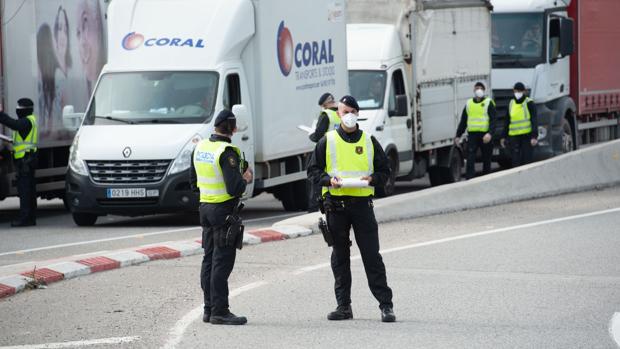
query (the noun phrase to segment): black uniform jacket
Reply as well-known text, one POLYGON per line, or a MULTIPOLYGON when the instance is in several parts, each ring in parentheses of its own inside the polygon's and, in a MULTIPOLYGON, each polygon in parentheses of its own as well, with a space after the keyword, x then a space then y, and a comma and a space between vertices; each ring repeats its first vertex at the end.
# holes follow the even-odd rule
MULTIPOLYGON (((327 141, 326 137, 322 137, 317 144, 311 158, 307 172, 310 180, 314 183, 318 183, 321 187, 330 186, 331 177, 326 172, 326 151, 327 141)), ((374 168, 374 172, 371 177, 370 185, 377 187, 384 186, 390 175, 390 170, 388 161, 385 153, 381 146, 375 138, 371 136, 374 152, 373 164, 374 168)), ((353 133, 346 133, 341 127, 336 130, 342 139, 349 143, 355 143, 359 141, 362 136, 362 131, 357 128, 353 133)))
MULTIPOLYGON (((226 188, 229 195, 236 197, 241 197, 245 191, 247 183, 243 178, 239 167, 241 160, 239 156, 232 148, 228 147, 221 155, 219 161, 222 170, 226 188)), ((195 167, 193 161, 193 152, 190 171, 190 184, 192 191, 199 192, 199 189, 197 185, 197 177, 195 167)), ((221 141, 231 143, 231 139, 227 137, 214 134, 210 137, 210 141, 221 141)))
MULTIPOLYGON (((489 106, 488 110, 489 120, 489 129, 488 134, 489 132, 492 136, 495 131, 496 125, 496 109, 495 104, 493 101, 489 106)), ((464 107, 462 113, 460 121, 457 130, 456 137, 461 137, 467 128, 468 115, 467 112, 467 107, 464 107)), ((480 99, 474 98, 474 103, 482 103, 485 99, 480 99)))
MULTIPOLYGON (((538 131, 537 110, 534 101, 531 101, 526 104, 529 110, 531 121, 532 129, 531 138, 538 138, 538 131)), ((503 138, 509 137, 508 136, 510 121, 510 114, 509 116, 510 111, 509 110, 505 121, 504 128, 504 133, 503 138)), ((525 96, 515 102, 519 103, 523 103, 526 97, 525 96)))
POLYGON ((19 133, 23 140, 27 137, 32 128, 32 124, 26 117, 22 118, 14 119, 5 113, 0 111, 0 123, 10 128, 15 131, 19 132, 19 133))
MULTIPOLYGON (((317 143, 325 134, 328 130, 330 122, 329 117, 325 111, 322 111, 319 116, 315 130, 315 132, 309 135, 309 138, 312 142, 317 143)), ((337 109, 333 108, 330 110, 337 111, 335 110, 337 109)))

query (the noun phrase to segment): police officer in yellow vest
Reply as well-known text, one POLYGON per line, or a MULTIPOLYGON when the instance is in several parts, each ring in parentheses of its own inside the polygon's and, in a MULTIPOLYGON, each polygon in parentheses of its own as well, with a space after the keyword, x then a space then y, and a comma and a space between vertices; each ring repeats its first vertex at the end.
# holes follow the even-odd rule
MULTIPOLYGON (((312 142, 316 143, 324 136, 326 132, 336 129, 340 123, 340 119, 337 113, 337 104, 332 94, 330 93, 324 93, 319 99, 318 104, 322 109, 318 118, 314 133, 310 134, 309 137, 312 142)), ((318 210, 318 203, 321 193, 321 186, 316 183, 310 182, 310 191, 308 208, 308 212, 314 212, 318 210)))
POLYGON ((501 141, 502 146, 505 147, 505 137, 508 136, 509 146, 511 150, 512 167, 516 167, 522 165, 532 162, 533 147, 537 145, 538 133, 537 110, 533 100, 526 96, 524 83, 518 82, 514 86, 514 98, 510 101, 509 108, 509 112, 505 122, 505 134, 501 141))
POLYGON ((22 98, 18 100, 16 111, 18 117, 17 121, 3 112, 0 112, 0 123, 12 129, 13 131, 13 151, 14 161, 17 177, 17 188, 20 200, 20 211, 18 219, 11 223, 12 227, 31 226, 36 225, 36 210, 37 204, 35 174, 37 163, 37 155, 38 133, 37 118, 33 113, 34 109, 34 105, 32 100, 28 98, 22 98))
POLYGON ((326 316, 330 320, 345 320, 354 318, 351 306, 350 228, 353 228, 357 244, 360 250, 370 289, 379 303, 382 322, 395 322, 392 299, 392 290, 387 286, 386 270, 379 251, 378 225, 374 215, 372 199, 375 187, 384 185, 390 174, 387 158, 381 146, 374 137, 359 129, 357 122, 359 107, 355 99, 350 96, 344 96, 337 107, 341 122, 337 130, 329 131, 317 144, 308 169, 308 176, 323 187, 324 204, 327 216, 327 224, 334 240, 331 261, 331 265, 335 280, 335 292, 338 308, 326 316), (358 183, 349 186, 352 181, 358 183))
POLYGON ((193 191, 200 191, 200 219, 203 230, 202 243, 205 253, 203 258, 200 279, 204 297, 204 310, 203 321, 214 324, 233 325, 244 325, 247 321, 246 317, 233 315, 229 310, 228 295, 228 279, 233 269, 236 255, 236 248, 234 243, 227 243, 225 238, 227 217, 231 215, 237 206, 246 188, 247 183, 252 182, 253 174, 250 168, 244 169, 244 162, 241 157, 241 151, 231 143, 231 137, 236 131, 236 119, 233 113, 227 110, 222 110, 217 116, 214 122, 215 130, 209 139, 199 142, 192 155, 193 160, 190 172, 190 181, 193 191))
POLYGON ((475 165, 477 150, 481 149, 483 168, 483 174, 488 174, 491 170, 491 166, 492 146, 491 142, 493 133, 495 129, 496 113, 495 102, 489 97, 485 96, 485 85, 481 82, 477 82, 474 87, 474 93, 475 97, 468 100, 466 105, 463 110, 461 118, 454 141, 457 145, 466 129, 468 134, 467 143, 467 154, 466 177, 468 179, 475 177, 475 165))

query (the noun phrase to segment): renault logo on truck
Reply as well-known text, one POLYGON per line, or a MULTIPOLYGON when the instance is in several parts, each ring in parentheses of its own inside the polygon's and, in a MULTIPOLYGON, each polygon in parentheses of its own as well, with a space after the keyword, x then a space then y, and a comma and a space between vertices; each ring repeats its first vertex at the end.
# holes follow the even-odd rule
POLYGON ((180 47, 201 48, 205 48, 204 41, 203 39, 186 38, 181 38, 175 37, 171 38, 165 37, 145 39, 144 35, 134 32, 130 32, 122 39, 122 47, 126 50, 134 50, 140 48, 141 46, 150 47, 180 47))
POLYGON ((290 30, 285 25, 283 20, 278 27, 277 42, 277 54, 279 66, 281 71, 284 76, 288 76, 292 69, 294 63, 297 68, 333 63, 334 59, 332 48, 332 39, 294 44, 290 30))

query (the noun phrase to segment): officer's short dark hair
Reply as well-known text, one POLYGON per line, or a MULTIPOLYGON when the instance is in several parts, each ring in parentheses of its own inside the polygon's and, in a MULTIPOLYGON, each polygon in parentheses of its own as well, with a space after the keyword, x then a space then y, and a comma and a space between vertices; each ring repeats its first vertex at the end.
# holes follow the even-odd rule
POLYGON ((526 89, 523 83, 519 82, 518 82, 515 84, 513 89, 517 91, 525 91, 526 89))
POLYGON ((474 86, 474 88, 480 87, 484 90, 486 90, 486 88, 484 84, 485 83, 480 82, 476 82, 474 86))

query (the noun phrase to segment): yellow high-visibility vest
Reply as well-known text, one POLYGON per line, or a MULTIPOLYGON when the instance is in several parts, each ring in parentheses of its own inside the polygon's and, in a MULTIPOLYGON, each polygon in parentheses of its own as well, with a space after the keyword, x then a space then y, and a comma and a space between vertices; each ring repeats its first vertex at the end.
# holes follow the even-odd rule
POLYGON ((492 99, 487 97, 483 101, 479 103, 475 103, 473 98, 468 100, 466 107, 467 117, 468 115, 467 124, 467 128, 468 132, 489 132, 490 118, 488 112, 489 107, 493 101, 492 99))
POLYGON ((516 136, 521 135, 528 134, 532 132, 531 116, 527 104, 532 100, 528 97, 526 97, 524 102, 520 104, 513 99, 510 101, 509 110, 510 121, 509 128, 509 136, 516 136))
MULTIPOLYGON (((358 179, 364 176, 369 176, 373 174, 374 170, 373 160, 374 158, 374 150, 371 136, 363 132, 358 142, 354 143, 349 143, 342 139, 337 131, 330 131, 326 133, 326 171, 331 177, 348 178, 353 178, 358 179)), ((323 197, 329 192, 332 196, 343 196, 366 197, 374 195, 374 187, 369 186, 362 188, 341 188, 325 187, 322 189, 323 197)))
POLYGON ((200 190, 200 202, 207 203, 221 203, 236 198, 227 192, 222 170, 220 163, 220 156, 229 146, 241 157, 241 152, 239 148, 229 143, 221 141, 202 140, 196 147, 194 154, 193 161, 197 177, 197 185, 200 190))
POLYGON ((13 144, 14 158, 19 159, 23 158, 27 152, 37 152, 38 136, 38 127, 37 120, 34 114, 29 116, 25 117, 31 122, 32 126, 30 131, 24 140, 18 131, 13 131, 13 144))
POLYGON ((328 130, 326 131, 331 131, 336 129, 339 127, 340 123, 340 119, 337 113, 337 112, 334 111, 330 109, 324 109, 323 112, 325 112, 329 119, 329 123, 328 130))

